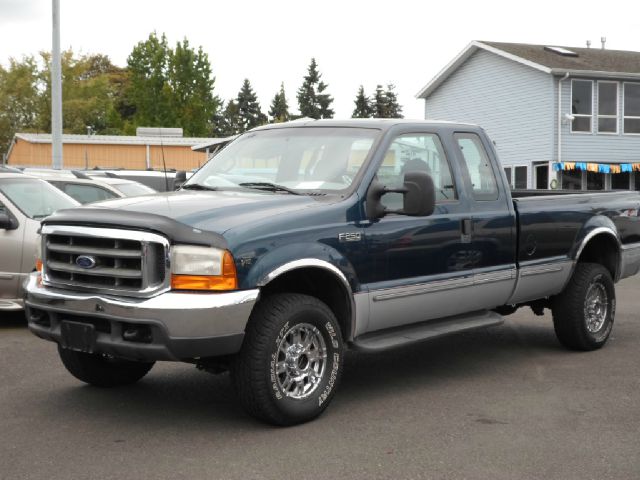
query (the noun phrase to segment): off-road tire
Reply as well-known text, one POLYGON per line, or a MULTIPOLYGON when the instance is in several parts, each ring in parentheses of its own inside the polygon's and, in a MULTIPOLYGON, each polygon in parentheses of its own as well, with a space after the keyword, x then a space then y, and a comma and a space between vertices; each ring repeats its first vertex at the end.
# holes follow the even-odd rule
POLYGON ((554 327, 557 337, 561 344, 567 348, 573 350, 588 351, 600 348, 607 342, 612 330, 615 314, 615 287, 609 272, 603 265, 591 263, 578 263, 572 277, 562 293, 554 299, 552 307, 554 327), (590 331, 586 302, 587 303, 590 290, 594 287, 602 288, 601 292, 606 292, 606 304, 603 325, 595 331, 590 331))
POLYGON ((59 355, 65 368, 75 377, 81 381, 94 386, 101 387, 114 387, 124 385, 133 384, 142 378, 150 371, 155 362, 139 362, 115 358, 99 354, 93 354, 75 351, 58 346, 59 355))
MULTIPOLYGON (((326 304, 311 296, 299 294, 276 294, 265 298, 257 304, 249 320, 241 350, 232 363, 231 371, 236 392, 245 410, 254 417, 271 424, 282 426, 293 425, 309 421, 320 415, 331 401, 339 382, 343 366, 343 341, 339 325, 333 313, 326 304), (296 398, 293 392, 283 389, 288 373, 278 373, 278 365, 284 363, 283 358, 291 358, 282 353, 282 345, 292 343, 291 350, 296 344, 287 333, 295 330, 296 326, 313 332, 310 336, 323 342, 326 354, 322 376, 314 378, 313 389, 305 398, 296 398)), ((320 365, 314 359, 313 365, 320 365)))

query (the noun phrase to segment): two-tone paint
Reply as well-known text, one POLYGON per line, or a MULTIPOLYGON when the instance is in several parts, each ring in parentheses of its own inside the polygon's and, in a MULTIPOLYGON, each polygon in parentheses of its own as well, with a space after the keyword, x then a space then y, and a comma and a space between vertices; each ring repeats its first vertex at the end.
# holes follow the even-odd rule
MULTIPOLYGON (((338 310, 347 341, 357 341, 358 337, 367 333, 494 308, 506 304, 519 304, 559 294, 583 255, 600 256, 616 280, 637 272, 640 267, 640 196, 635 192, 525 197, 513 199, 492 144, 481 128, 463 124, 389 120, 350 122, 328 121, 267 126, 262 128, 304 128, 308 126, 357 127, 378 130, 378 138, 349 192, 310 196, 248 191, 182 191, 160 195, 108 201, 92 208, 71 211, 74 225, 96 225, 95 211, 101 210, 100 227, 149 230, 165 236, 171 244, 181 243, 152 219, 160 215, 199 232, 215 232, 235 259, 240 290, 263 291, 275 282, 300 271, 323 271, 323 282, 332 281, 341 293, 344 308, 338 310), (366 218, 366 194, 389 145, 397 136, 410 133, 436 134, 451 165, 457 197, 437 204, 433 214, 424 218, 393 214, 376 219, 366 218), (454 134, 471 133, 480 136, 498 184, 498 198, 490 201, 473 199, 470 179, 454 134), (138 227, 121 225, 118 216, 122 211, 149 216, 149 223, 140 222, 138 227)), ((70 223, 52 217, 47 223, 70 223)), ((317 291, 322 291, 327 284, 317 284, 317 291)))

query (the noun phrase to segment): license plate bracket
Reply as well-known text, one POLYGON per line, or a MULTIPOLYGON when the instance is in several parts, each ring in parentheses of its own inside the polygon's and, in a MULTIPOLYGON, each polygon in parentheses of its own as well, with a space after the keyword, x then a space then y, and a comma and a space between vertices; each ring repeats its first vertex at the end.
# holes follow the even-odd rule
POLYGON ((63 348, 86 353, 93 353, 95 349, 96 339, 96 333, 94 325, 70 321, 61 321, 61 345, 63 348))

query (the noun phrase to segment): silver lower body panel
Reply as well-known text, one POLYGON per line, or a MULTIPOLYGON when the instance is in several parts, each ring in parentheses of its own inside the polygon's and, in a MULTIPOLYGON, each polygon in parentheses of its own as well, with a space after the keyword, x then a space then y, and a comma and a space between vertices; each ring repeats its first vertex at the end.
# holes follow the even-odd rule
POLYGON ((240 348, 246 325, 260 290, 250 290, 219 293, 185 293, 167 292, 148 299, 132 298, 126 299, 43 287, 39 282, 39 276, 35 273, 30 276, 26 289, 27 316, 30 330, 40 337, 60 343, 60 322, 65 320, 102 322, 104 332, 98 332, 97 346, 100 352, 149 360, 171 360, 223 355, 234 353, 240 348), (145 344, 128 342, 123 339, 122 333, 130 325, 137 326, 146 325, 154 330, 153 343, 145 344), (39 319, 43 312, 47 318, 43 321, 39 319))

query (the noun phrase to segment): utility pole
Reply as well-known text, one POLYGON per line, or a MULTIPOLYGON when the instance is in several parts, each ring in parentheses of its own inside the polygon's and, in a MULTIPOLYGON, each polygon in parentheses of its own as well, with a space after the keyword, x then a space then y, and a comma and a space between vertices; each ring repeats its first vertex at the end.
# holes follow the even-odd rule
POLYGON ((63 169, 62 132, 62 89, 61 66, 60 41, 60 0, 52 0, 52 36, 51 79, 51 96, 52 102, 51 106, 52 110, 51 121, 52 145, 52 167, 55 169, 63 169))

